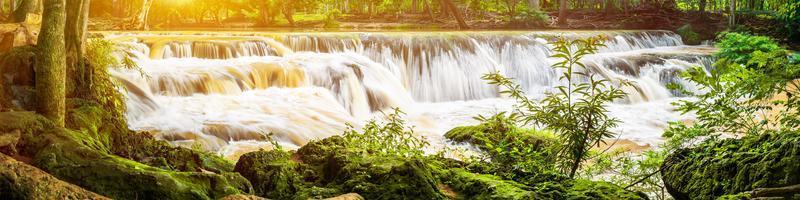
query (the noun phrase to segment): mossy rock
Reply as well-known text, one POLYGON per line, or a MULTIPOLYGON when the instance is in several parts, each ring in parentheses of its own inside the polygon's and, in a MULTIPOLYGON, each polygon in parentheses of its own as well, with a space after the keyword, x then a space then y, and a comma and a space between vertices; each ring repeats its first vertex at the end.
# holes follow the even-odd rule
POLYGON ((368 155, 357 153, 362 151, 347 149, 344 145, 341 137, 335 136, 323 140, 311 142, 296 152, 285 152, 280 150, 251 152, 242 156, 236 166, 236 170, 253 183, 257 194, 264 197, 278 199, 291 199, 326 198, 348 193, 356 193, 367 199, 446 199, 438 187, 439 182, 431 166, 422 158, 382 157, 368 155))
POLYGON ((240 193, 251 193, 252 189, 249 182, 237 173, 221 170, 217 173, 202 170, 194 171, 181 171, 167 170, 150 166, 118 156, 113 151, 114 139, 122 128, 114 127, 116 123, 109 123, 108 118, 103 111, 91 105, 72 102, 71 105, 80 105, 70 109, 67 120, 69 129, 53 127, 51 122, 40 116, 30 112, 12 112, 0 113, 0 131, 15 130, 22 130, 21 148, 23 155, 33 158, 32 164, 60 179, 105 196, 117 199, 213 199, 240 193))
POLYGON ((667 190, 675 199, 714 199, 724 196, 730 197, 759 188, 772 188, 800 184, 800 133, 794 132, 784 132, 766 134, 755 136, 747 136, 740 139, 728 139, 703 143, 693 148, 679 150, 669 155, 665 160, 661 168, 661 175, 667 190))
POLYGON ((498 176, 483 174, 475 174, 462 169, 451 169, 443 176, 448 180, 444 183, 451 187, 458 192, 459 198, 472 199, 487 199, 510 200, 536 199, 536 193, 532 192, 533 188, 513 181, 503 180, 498 176))
POLYGON ((284 151, 262 151, 251 152, 241 156, 235 167, 235 171, 238 172, 252 183, 256 195, 276 199, 293 199, 297 192, 307 187, 303 181, 302 169, 299 163, 294 162, 290 159, 291 153, 284 151))
POLYGON ((109 199, 94 193, 86 190, 77 186, 64 182, 37 168, 16 160, 3 154, 0 154, 0 199, 25 199, 38 200, 61 199, 109 199))

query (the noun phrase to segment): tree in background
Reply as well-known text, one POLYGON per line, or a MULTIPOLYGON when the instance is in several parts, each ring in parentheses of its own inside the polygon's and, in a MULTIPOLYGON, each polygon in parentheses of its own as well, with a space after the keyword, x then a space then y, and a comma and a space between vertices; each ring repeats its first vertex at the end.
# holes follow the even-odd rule
MULTIPOLYGON (((27 19, 28 14, 32 12, 35 8, 35 4, 34 0, 21 0, 19 6, 14 9, 13 14, 13 18, 14 22, 20 23, 21 22, 25 22, 27 19)), ((17 4, 13 2, 12 7, 12 9, 14 4, 17 4)), ((12 2, 16 1, 17 0, 12 0, 12 2)))
POLYGON ((66 11, 66 21, 64 33, 64 38, 66 51, 67 73, 73 75, 70 77, 77 77, 76 82, 71 84, 73 88, 68 90, 79 95, 83 95, 87 94, 90 88, 91 84, 89 80, 91 75, 89 70, 86 70, 84 58, 86 36, 89 14, 89 10, 90 0, 67 0, 66 11))

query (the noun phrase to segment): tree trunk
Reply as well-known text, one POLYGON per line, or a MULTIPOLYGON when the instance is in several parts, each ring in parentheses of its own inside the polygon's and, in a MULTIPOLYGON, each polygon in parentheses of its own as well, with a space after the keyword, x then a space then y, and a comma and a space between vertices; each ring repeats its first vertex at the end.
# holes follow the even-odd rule
POLYGON ((427 0, 422 0, 424 5, 424 13, 425 11, 430 19, 435 19, 434 14, 431 7, 430 2, 427 0))
POLYGON ((736 0, 730 0, 730 10, 729 23, 729 27, 732 28, 736 25, 735 15, 736 9, 736 0))
POLYGON ((369 19, 372 19, 374 14, 375 7, 375 3, 374 1, 376 0, 371 0, 369 1, 368 10, 368 15, 369 19))
POLYGON ((91 79, 92 71, 86 68, 84 61, 85 43, 87 36, 86 34, 87 30, 90 0, 67 0, 66 11, 66 25, 64 33, 67 65, 67 71, 68 77, 72 77, 75 82, 69 85, 75 88, 68 88, 68 93, 80 96, 87 96, 92 85, 91 79))
POLYGON ((700 19, 705 19, 705 12, 707 1, 708 0, 699 0, 699 5, 700 19))
POLYGON ((461 29, 469 29, 469 27, 466 22, 465 20, 452 0, 442 0, 442 1, 444 5, 443 6, 447 8, 448 12, 451 13, 456 20, 458 24, 458 28, 461 29))
POLYGON ((42 14, 43 10, 43 0, 36 0, 35 4, 35 8, 33 12, 37 14, 42 14))
POLYGON ((292 9, 288 6, 284 6, 283 10, 282 12, 284 16, 288 22, 291 26, 295 26, 295 22, 293 18, 293 13, 292 9))
POLYGON ((629 14, 629 0, 621 0, 621 7, 623 11, 624 14, 627 15, 629 14))
POLYGON ((65 15, 65 0, 46 0, 45 3, 43 19, 37 45, 39 59, 35 65, 35 76, 36 96, 38 104, 37 111, 42 115, 53 121, 58 127, 64 127, 65 121, 65 86, 66 64, 65 49, 64 32, 66 16, 65 15))
POLYGON ((139 10, 134 19, 133 23, 134 25, 134 29, 139 30, 147 30, 149 29, 148 20, 149 12, 153 2, 153 0, 142 0, 142 5, 139 10))
POLYGON ((35 7, 34 2, 35 4, 34 0, 22 0, 18 7, 15 9, 13 14, 14 22, 19 23, 25 22, 27 19, 27 15, 31 12, 32 12, 35 7))
POLYGON ((558 22, 559 26, 565 26, 567 23, 567 1, 565 0, 559 0, 559 7, 558 22))
POLYGON ((418 1, 420 0, 412 0, 412 2, 410 12, 414 14, 417 14, 418 12, 418 6, 419 8, 418 1))

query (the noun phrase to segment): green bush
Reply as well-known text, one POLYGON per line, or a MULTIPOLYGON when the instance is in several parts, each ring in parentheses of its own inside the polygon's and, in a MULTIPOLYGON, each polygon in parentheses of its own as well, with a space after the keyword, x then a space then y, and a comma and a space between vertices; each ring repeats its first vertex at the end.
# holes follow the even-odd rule
MULTIPOLYGON (((602 44, 603 37, 594 37, 570 41, 563 37, 559 37, 552 44, 554 53, 551 57, 562 60, 553 65, 553 68, 564 71, 559 79, 564 81, 566 85, 556 86, 557 91, 546 95, 546 97, 539 101, 530 100, 524 93, 519 85, 514 83, 511 79, 504 77, 497 72, 484 75, 483 79, 502 88, 502 94, 506 94, 517 100, 516 111, 523 125, 531 124, 555 132, 562 142, 557 158, 560 167, 570 178, 574 177, 583 162, 587 160, 591 148, 598 145, 616 134, 609 130, 616 127, 619 120, 608 116, 604 105, 627 95, 613 83, 609 80, 595 77, 580 60, 587 55, 594 54, 602 44)), ((616 85, 625 86, 626 82, 620 82, 616 85)))
POLYGON ((699 34, 693 31, 691 26, 690 24, 686 24, 676 30, 676 33, 680 35, 685 43, 689 45, 698 45, 701 43, 700 39, 699 34))
POLYGON ((361 132, 357 131, 350 124, 343 135, 345 144, 348 148, 361 150, 366 154, 381 156, 414 157, 421 157, 424 153, 423 149, 428 145, 424 138, 421 138, 416 135, 411 127, 407 127, 404 120, 400 117, 404 113, 398 108, 394 108, 393 113, 387 114, 385 123, 380 123, 375 120, 371 120, 362 128, 361 132))

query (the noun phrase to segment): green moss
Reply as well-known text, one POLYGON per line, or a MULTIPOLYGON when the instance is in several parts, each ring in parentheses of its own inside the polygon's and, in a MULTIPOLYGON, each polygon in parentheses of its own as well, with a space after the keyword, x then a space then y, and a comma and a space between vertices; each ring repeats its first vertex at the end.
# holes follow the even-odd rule
POLYGON ((253 185, 255 190, 255 194, 259 196, 277 199, 291 199, 300 189, 305 188, 302 179, 301 171, 300 165, 290 159, 291 155, 289 152, 281 151, 258 151, 245 154, 240 157, 240 161, 236 165, 235 170, 250 181, 253 185))
POLYGON ((218 164, 215 158, 185 149, 178 149, 156 141, 151 138, 147 139, 139 138, 141 142, 131 142, 122 138, 134 139, 138 137, 124 137, 131 133, 116 123, 108 123, 110 117, 101 109, 88 102, 75 100, 69 102, 71 108, 67 118, 67 126, 74 129, 55 128, 49 120, 30 112, 10 112, 0 113, 0 131, 22 130, 23 155, 34 158, 32 164, 60 179, 105 196, 122 199, 211 199, 239 193, 250 193, 252 189, 249 182, 237 173, 232 173, 232 165, 226 162, 218 164), (144 144, 151 145, 137 151, 146 151, 155 148, 163 148, 163 153, 181 155, 172 157, 166 156, 158 158, 165 159, 178 158, 183 160, 167 160, 168 163, 192 163, 186 164, 194 167, 182 167, 188 170, 170 170, 154 167, 115 155, 113 146, 120 141, 138 145, 127 148, 137 148, 144 144), (213 167, 227 164, 227 167, 213 167))
POLYGON ((607 182, 597 181, 592 181, 579 179, 572 182, 572 187, 570 187, 567 196, 569 196, 569 199, 587 199, 585 200, 594 199, 647 199, 646 194, 636 193, 630 192, 623 189, 619 186, 607 182))
POLYGON ((679 150, 668 156, 662 166, 662 177, 669 193, 676 199, 714 199, 727 195, 733 195, 759 188, 781 187, 789 185, 800 184, 800 141, 800 133, 785 132, 752 136, 748 136, 741 139, 729 139, 701 144, 694 148, 679 150))
POLYGON ((525 185, 512 181, 502 180, 500 177, 492 175, 482 174, 475 174, 462 169, 452 169, 446 175, 447 179, 446 184, 450 186, 458 192, 462 198, 475 199, 501 199, 505 200, 528 199, 535 199, 536 194, 530 190, 534 189, 525 185))

